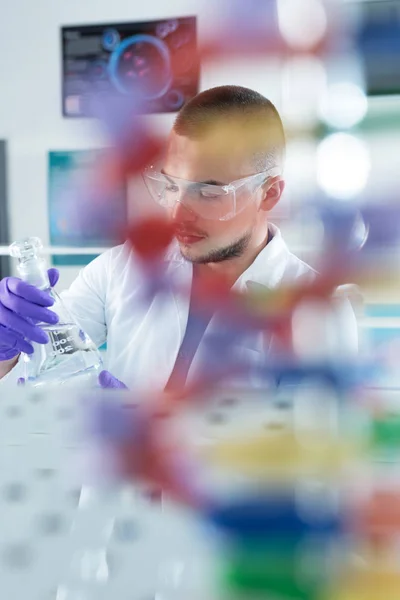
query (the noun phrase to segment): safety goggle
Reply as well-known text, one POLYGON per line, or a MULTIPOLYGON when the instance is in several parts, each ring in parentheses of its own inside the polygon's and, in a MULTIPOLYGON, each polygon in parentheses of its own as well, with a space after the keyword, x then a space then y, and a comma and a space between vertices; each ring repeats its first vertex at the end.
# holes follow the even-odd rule
POLYGON ((241 212, 253 200, 252 196, 269 178, 279 176, 281 171, 275 167, 263 172, 239 179, 225 185, 217 185, 186 180, 170 176, 153 166, 148 166, 142 174, 147 188, 152 198, 160 205, 166 208, 173 208, 178 201, 195 214, 209 220, 229 220, 241 212))

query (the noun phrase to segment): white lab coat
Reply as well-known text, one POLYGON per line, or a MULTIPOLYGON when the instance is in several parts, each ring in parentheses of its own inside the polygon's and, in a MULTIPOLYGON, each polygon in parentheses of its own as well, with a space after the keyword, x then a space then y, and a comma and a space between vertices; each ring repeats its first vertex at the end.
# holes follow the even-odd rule
MULTIPOLYGON (((189 297, 170 291, 163 295, 157 295, 150 304, 142 301, 143 289, 143 275, 135 257, 126 244, 111 249, 100 256, 83 269, 71 287, 61 296, 75 318, 98 346, 107 341, 106 369, 130 388, 143 389, 151 387, 162 389, 169 379, 185 332, 189 309, 189 297)), ((236 282, 234 287, 245 291, 252 282, 272 289, 289 282, 314 279, 315 271, 289 251, 277 227, 269 225, 273 238, 236 282)), ((337 340, 342 357, 357 352, 357 326, 355 316, 347 300, 340 302, 337 313, 336 333, 341 332, 337 340)), ((177 246, 171 249, 166 257, 168 276, 178 285, 190 288, 192 276, 192 264, 183 259, 177 246)), ((265 359, 265 353, 273 352, 274 340, 266 341, 263 335, 255 334, 238 350, 244 358, 250 357, 254 363, 265 359)), ((189 382, 200 366, 205 347, 203 338, 193 360, 188 376, 189 382)), ((206 330, 205 337, 215 331, 218 317, 213 317, 206 330)), ((19 375, 17 366, 10 375, 14 382, 19 375)), ((255 381, 242 381, 241 385, 256 385, 255 381)))

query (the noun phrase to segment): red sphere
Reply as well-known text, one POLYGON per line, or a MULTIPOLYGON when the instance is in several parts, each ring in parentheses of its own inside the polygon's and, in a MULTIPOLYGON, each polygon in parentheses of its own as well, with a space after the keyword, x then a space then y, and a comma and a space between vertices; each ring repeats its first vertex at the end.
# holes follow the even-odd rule
POLYGON ((146 217, 139 222, 131 226, 128 231, 128 239, 136 253, 145 261, 152 261, 161 257, 172 241, 175 233, 175 225, 166 217, 159 215, 156 216, 146 217))

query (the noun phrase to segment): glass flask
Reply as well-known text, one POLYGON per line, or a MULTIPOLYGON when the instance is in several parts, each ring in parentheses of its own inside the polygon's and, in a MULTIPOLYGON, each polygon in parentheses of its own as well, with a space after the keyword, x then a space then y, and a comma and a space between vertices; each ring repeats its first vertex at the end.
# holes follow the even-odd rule
POLYGON ((46 344, 32 343, 34 350, 33 354, 22 354, 25 383, 35 386, 61 385, 92 387, 97 386, 97 378, 102 368, 102 362, 101 355, 92 341, 73 318, 60 297, 51 287, 48 275, 46 262, 40 255, 42 244, 39 238, 31 237, 14 243, 10 247, 10 255, 18 259, 18 275, 26 282, 48 292, 55 301, 51 309, 59 316, 59 321, 55 326, 44 323, 37 323, 48 335, 50 341, 46 344))

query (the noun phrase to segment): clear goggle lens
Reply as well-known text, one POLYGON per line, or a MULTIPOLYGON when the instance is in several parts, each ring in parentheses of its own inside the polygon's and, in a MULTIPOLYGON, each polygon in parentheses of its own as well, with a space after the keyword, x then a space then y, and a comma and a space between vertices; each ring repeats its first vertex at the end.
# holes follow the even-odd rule
POLYGON ((269 176, 269 172, 260 173, 222 186, 205 183, 194 182, 168 176, 153 167, 148 167, 144 173, 144 180, 151 196, 157 203, 166 208, 173 208, 178 201, 190 210, 205 219, 218 220, 228 220, 243 210, 250 201, 255 190, 262 185, 269 176))

